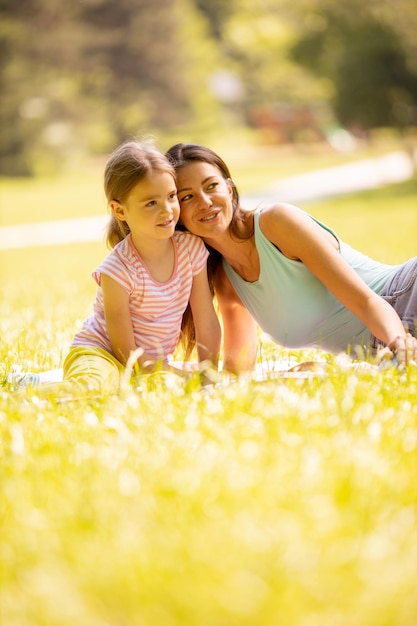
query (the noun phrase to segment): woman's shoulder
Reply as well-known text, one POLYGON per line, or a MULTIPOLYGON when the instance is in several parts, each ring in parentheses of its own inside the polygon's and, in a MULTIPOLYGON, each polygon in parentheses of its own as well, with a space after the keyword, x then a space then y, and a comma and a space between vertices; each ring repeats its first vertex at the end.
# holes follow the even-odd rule
POLYGON ((291 218, 292 220, 297 216, 306 215, 305 211, 296 206, 289 203, 283 202, 277 202, 260 208, 255 212, 263 222, 268 221, 272 221, 291 218))
POLYGON ((299 226, 304 223, 311 223, 312 217, 305 211, 297 206, 283 202, 277 202, 261 209, 258 214, 259 224, 263 233, 267 236, 269 232, 275 233, 277 229, 281 230, 287 227, 292 228, 295 226, 299 226))

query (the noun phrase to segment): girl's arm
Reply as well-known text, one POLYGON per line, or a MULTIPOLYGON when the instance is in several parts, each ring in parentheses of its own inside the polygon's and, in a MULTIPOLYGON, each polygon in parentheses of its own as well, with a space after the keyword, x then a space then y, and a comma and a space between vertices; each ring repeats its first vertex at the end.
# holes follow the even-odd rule
POLYGON ((221 331, 220 324, 215 311, 208 283, 206 266, 204 269, 194 276, 190 297, 190 306, 192 313, 196 336, 196 346, 199 362, 208 360, 217 366, 219 356, 221 339, 221 331))
MULTIPOLYGON (((132 322, 129 307, 129 295, 122 286, 113 279, 105 274, 101 274, 101 286, 103 295, 104 309, 107 331, 114 354, 119 361, 125 366, 131 353, 141 346, 136 346, 134 335, 132 322)), ((185 374, 182 371, 165 363, 162 363, 148 353, 144 352, 138 357, 137 362, 143 372, 151 372, 156 365, 164 370, 173 372, 182 376, 185 374)))
POLYGON ((223 368, 236 374, 249 370, 255 365, 257 350, 257 326, 255 321, 240 299, 220 264, 215 279, 215 290, 220 312, 222 317, 224 338, 223 343, 223 368))
POLYGON ((135 341, 129 307, 129 295, 123 287, 113 279, 105 274, 101 274, 100 281, 103 296, 104 310, 107 331, 114 354, 119 361, 126 366, 130 353, 136 349, 135 341))
POLYGON ((415 359, 417 347, 413 348, 411 340, 406 338, 406 333, 400 318, 392 307, 386 301, 371 290, 340 255, 336 239, 315 222, 307 213, 293 206, 282 204, 268 208, 262 212, 260 223, 263 232, 268 239, 278 247, 283 254, 290 258, 303 262, 342 304, 360 319, 373 335, 396 351, 400 361, 406 361, 408 352, 415 359))

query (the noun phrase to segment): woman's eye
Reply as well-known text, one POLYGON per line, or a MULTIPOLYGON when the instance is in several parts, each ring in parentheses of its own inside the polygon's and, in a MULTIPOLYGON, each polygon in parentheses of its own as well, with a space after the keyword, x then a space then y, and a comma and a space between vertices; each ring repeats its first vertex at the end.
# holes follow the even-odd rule
POLYGON ((188 200, 191 199, 192 195, 190 194, 188 194, 180 198, 180 202, 183 202, 188 200))
POLYGON ((210 191, 215 189, 218 186, 218 182, 212 182, 212 183, 208 185, 207 189, 210 191))
POLYGON ((152 207, 156 205, 156 200, 152 200, 150 201, 145 205, 148 207, 152 207))

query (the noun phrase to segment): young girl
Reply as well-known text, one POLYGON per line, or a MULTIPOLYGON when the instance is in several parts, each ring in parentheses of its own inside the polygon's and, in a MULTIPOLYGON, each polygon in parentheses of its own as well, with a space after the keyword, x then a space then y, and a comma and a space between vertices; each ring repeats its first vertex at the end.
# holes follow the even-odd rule
POLYGON ((174 353, 180 338, 183 317, 189 303, 192 315, 187 318, 194 328, 184 328, 183 336, 189 340, 186 353, 190 353, 195 342, 199 361, 207 360, 216 365, 220 344, 220 326, 213 306, 207 278, 206 263, 208 253, 201 239, 189 233, 175 231, 179 210, 174 170, 165 157, 150 144, 131 141, 121 145, 111 154, 105 167, 104 184, 106 196, 111 212, 107 235, 107 243, 113 250, 92 275, 98 286, 93 314, 85 321, 81 330, 75 336, 63 366, 64 381, 69 381, 65 388, 82 392, 117 392, 129 357, 136 353, 134 373, 150 372, 156 367, 181 374, 182 370, 169 366, 168 359, 174 353))

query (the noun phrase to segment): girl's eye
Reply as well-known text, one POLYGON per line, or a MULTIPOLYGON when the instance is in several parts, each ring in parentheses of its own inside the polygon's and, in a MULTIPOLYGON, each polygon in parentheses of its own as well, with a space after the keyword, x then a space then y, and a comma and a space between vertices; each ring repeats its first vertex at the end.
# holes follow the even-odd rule
POLYGON ((151 207, 156 205, 156 200, 153 200, 149 201, 146 205, 147 207, 151 207))
POLYGON ((169 195, 169 199, 172 200, 176 200, 177 198, 177 194, 178 193, 174 192, 173 193, 169 195))

